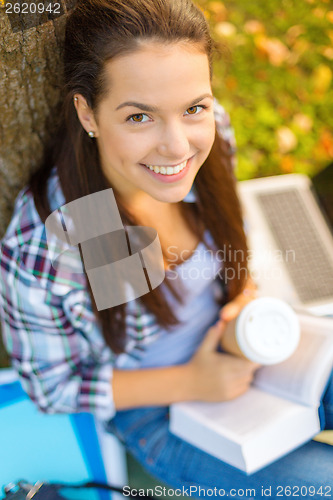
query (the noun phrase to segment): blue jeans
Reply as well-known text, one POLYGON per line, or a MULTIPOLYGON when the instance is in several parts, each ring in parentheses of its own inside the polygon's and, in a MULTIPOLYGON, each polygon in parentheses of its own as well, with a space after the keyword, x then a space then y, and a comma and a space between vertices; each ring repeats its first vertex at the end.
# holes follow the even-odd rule
MULTIPOLYGON (((178 495, 191 496, 195 498, 220 497, 226 496, 234 498, 256 498, 260 497, 283 498, 298 497, 320 499, 333 498, 333 446, 315 441, 310 441, 277 461, 253 474, 248 475, 189 444, 169 432, 168 407, 150 407, 116 412, 116 416, 108 423, 108 430, 118 436, 128 450, 152 476, 162 481, 174 489, 179 489, 178 495)), ((323 397, 319 413, 322 429, 333 429, 333 377, 332 375, 323 397)))

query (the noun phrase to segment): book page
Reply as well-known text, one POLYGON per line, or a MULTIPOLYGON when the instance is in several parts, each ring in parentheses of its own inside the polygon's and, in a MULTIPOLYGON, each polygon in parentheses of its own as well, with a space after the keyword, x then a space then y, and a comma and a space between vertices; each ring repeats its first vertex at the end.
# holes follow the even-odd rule
POLYGON ((333 319, 299 315, 301 326, 301 339, 298 347, 293 355, 287 360, 281 363, 274 365, 262 367, 257 371, 253 385, 273 394, 295 401, 308 406, 318 406, 320 402, 320 398, 331 372, 333 365, 333 319))
POLYGON ((185 440, 218 458, 248 473, 255 471, 270 463, 310 439, 319 432, 320 428, 318 415, 316 409, 295 403, 252 387, 248 391, 234 400, 216 403, 200 402, 194 401, 174 404, 170 406, 170 431, 185 440))
POLYGON ((258 433, 262 433, 264 428, 269 427, 276 421, 282 418, 287 418, 295 414, 299 416, 300 421, 304 407, 292 402, 251 387, 247 392, 235 399, 230 401, 215 403, 193 402, 180 404, 178 407, 185 408, 188 414, 193 414, 198 421, 202 421, 203 425, 208 425, 218 433, 223 432, 226 437, 236 442, 242 443, 251 437, 252 438, 258 433))
POLYGON ((218 403, 209 403, 194 401, 183 403, 177 403, 172 405, 173 409, 171 413, 173 420, 175 414, 181 414, 186 415, 188 419, 192 419, 201 424, 203 428, 208 427, 213 430, 218 434, 222 434, 227 438, 236 443, 246 443, 249 439, 253 439, 257 435, 262 434, 266 428, 271 428, 277 422, 282 420, 287 422, 289 418, 297 417, 299 425, 302 421, 302 416, 307 414, 308 409, 301 405, 293 402, 262 391, 254 387, 250 387, 248 391, 235 399, 218 403))

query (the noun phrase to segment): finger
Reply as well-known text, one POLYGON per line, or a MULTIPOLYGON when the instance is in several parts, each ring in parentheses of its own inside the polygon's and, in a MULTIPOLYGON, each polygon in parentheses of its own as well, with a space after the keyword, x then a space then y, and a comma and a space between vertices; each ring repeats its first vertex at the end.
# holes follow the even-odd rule
POLYGON ((261 367, 263 366, 259 363, 253 362, 252 363, 252 370, 255 371, 261 367))
POLYGON ((251 374, 247 374, 242 380, 242 381, 245 385, 250 386, 252 383, 254 379, 254 375, 252 372, 251 374))
POLYGON ((249 384, 245 383, 241 383, 234 387, 233 388, 229 395, 228 399, 231 400, 241 396, 242 395, 246 393, 249 389, 249 384))
POLYGON ((234 359, 238 360, 237 361, 237 365, 234 366, 238 368, 239 376, 241 377, 245 376, 246 377, 251 376, 252 378, 259 367, 263 366, 259 364, 239 357, 238 357, 234 359))
POLYGON ((204 339, 201 344, 200 349, 201 350, 208 352, 215 351, 220 341, 220 339, 224 329, 224 324, 221 320, 216 323, 216 324, 209 328, 204 339))
POLYGON ((220 312, 220 318, 224 321, 229 321, 233 319, 238 316, 241 311, 248 303, 252 301, 256 297, 245 295, 242 293, 237 295, 234 299, 223 307, 220 312))
POLYGON ((224 321, 229 321, 237 317, 240 312, 241 308, 239 304, 235 301, 232 301, 223 307, 220 312, 220 318, 224 321))
POLYGON ((261 366, 260 364, 252 362, 253 361, 248 361, 246 367, 244 367, 247 373, 253 374, 252 375, 253 377, 258 368, 262 367, 261 366))

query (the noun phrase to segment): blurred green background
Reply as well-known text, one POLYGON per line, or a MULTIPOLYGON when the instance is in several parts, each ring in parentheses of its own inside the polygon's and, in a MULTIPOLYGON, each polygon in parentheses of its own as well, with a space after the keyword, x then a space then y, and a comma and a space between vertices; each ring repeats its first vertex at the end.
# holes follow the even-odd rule
POLYGON ((333 159, 333 3, 327 0, 235 0, 219 1, 200 0, 196 3, 201 7, 210 23, 215 41, 227 44, 228 50, 215 64, 213 85, 215 95, 230 114, 235 131, 238 148, 238 160, 237 175, 240 180, 283 173, 303 173, 313 176, 324 168, 333 159))

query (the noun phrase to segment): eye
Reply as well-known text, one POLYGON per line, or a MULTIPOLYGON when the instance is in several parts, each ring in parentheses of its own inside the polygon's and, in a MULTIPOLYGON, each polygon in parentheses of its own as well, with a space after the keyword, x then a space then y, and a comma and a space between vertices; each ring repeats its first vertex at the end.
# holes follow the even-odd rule
POLYGON ((198 114, 198 110, 200 112, 201 109, 206 109, 207 107, 208 106, 200 105, 196 105, 191 107, 186 110, 186 113, 190 115, 194 115, 198 114))
POLYGON ((136 114, 132 115, 127 118, 127 121, 134 123, 143 123, 147 121, 143 119, 146 118, 149 120, 149 118, 146 114, 142 113, 139 114, 136 114))

